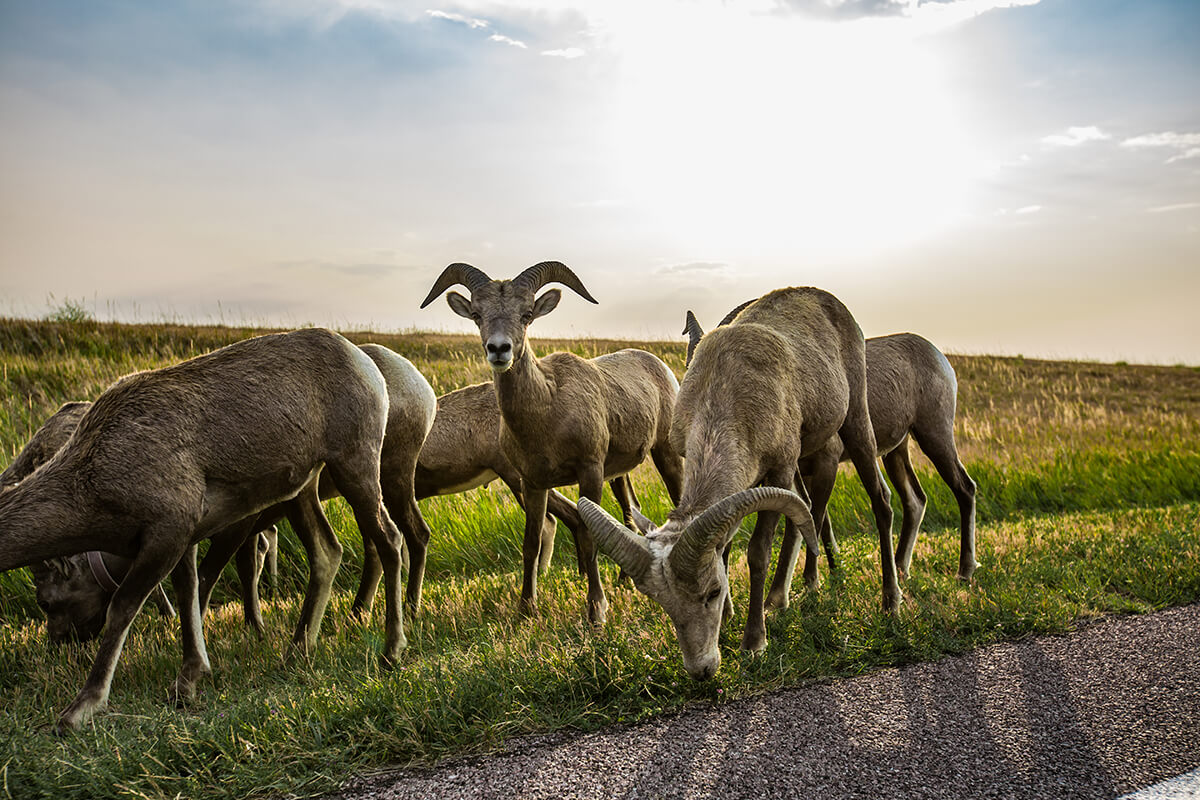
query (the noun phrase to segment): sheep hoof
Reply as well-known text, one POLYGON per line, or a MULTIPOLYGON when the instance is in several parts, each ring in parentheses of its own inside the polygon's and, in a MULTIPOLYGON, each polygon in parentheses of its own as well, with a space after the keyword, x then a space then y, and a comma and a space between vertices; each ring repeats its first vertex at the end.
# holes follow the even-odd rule
POLYGON ((608 605, 606 598, 599 601, 589 601, 588 606, 588 619, 590 624, 595 628, 603 627, 606 623, 608 605))
POLYGON ((536 599, 532 598, 521 598, 518 604, 518 612, 520 616, 528 618, 534 618, 540 615, 536 599))
POLYGON ((765 631, 757 631, 751 632, 747 631, 743 639, 741 646, 741 650, 753 654, 758 654, 765 650, 767 645, 766 640, 765 631))
POLYGON ((885 592, 882 605, 883 611, 887 613, 894 613, 898 612, 899 608, 903 601, 903 593, 898 589, 893 593, 885 592))
POLYGON ((773 591, 767 594, 765 601, 765 605, 766 609, 784 610, 788 608, 790 604, 790 599, 787 592, 781 591, 773 591))
POLYGON ((194 683, 184 681, 181 679, 177 679, 168 690, 168 702, 178 708, 184 707, 194 699, 196 694, 194 683))

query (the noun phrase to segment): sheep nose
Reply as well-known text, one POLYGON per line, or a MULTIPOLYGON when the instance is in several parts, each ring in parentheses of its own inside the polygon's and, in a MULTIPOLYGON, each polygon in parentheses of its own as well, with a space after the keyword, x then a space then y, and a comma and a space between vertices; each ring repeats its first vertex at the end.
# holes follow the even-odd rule
POLYGON ((506 357, 511 352, 512 346, 511 342, 507 341, 503 341, 497 342, 489 340, 486 346, 489 355, 506 357))

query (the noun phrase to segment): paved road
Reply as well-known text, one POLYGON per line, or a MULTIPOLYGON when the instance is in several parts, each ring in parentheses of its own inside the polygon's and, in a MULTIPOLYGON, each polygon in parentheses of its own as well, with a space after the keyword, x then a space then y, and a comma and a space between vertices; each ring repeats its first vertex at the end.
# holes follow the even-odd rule
POLYGON ((366 780, 338 795, 345 800, 398 800, 410 798, 579 798, 662 798, 735 800, 741 798, 1093 798, 1108 800, 1196 769, 1200 759, 1200 604, 1143 616, 1106 619, 1066 635, 989 646, 967 655, 773 694, 741 702, 698 708, 638 725, 588 733, 512 740, 504 753, 443 763, 431 770, 404 770, 366 780))

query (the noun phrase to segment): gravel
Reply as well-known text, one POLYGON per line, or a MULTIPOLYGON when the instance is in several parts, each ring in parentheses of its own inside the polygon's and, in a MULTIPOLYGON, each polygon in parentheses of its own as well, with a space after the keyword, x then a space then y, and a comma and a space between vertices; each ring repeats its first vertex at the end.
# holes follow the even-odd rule
POLYGON ((475 758, 446 760, 431 769, 403 769, 356 780, 329 800, 400 800, 408 798, 501 798, 519 800, 574 798, 817 798, 826 799, 894 796, 908 798, 1114 798, 1197 768, 1200 760, 1200 604, 1147 615, 1102 619, 1068 634, 992 645, 963 656, 799 688, 717 706, 698 706, 671 716, 585 734, 561 734, 510 740, 503 752, 475 758))

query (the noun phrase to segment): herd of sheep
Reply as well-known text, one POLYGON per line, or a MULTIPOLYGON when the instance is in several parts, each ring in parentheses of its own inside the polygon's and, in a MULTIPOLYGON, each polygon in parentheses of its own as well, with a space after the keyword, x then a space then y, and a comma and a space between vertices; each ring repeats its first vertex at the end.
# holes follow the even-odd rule
POLYGON ((306 550, 310 571, 293 645, 305 650, 315 643, 343 550, 320 502, 340 494, 352 509, 364 542, 364 565, 353 609, 369 610, 382 578, 385 608, 384 663, 393 663, 406 645, 401 603, 418 608, 430 533, 416 500, 503 480, 525 512, 520 609, 536 612, 538 575, 549 566, 557 518, 571 530, 587 588, 586 615, 593 625, 605 624, 607 604, 596 557, 601 551, 666 611, 674 625, 686 670, 696 679, 710 678, 719 667, 718 630, 732 613, 728 580, 729 545, 743 517, 758 513, 748 547, 750 598, 742 649, 766 648, 765 607, 786 607, 800 536, 805 544, 804 584, 817 588, 819 541, 832 568, 837 549, 826 512, 839 461, 850 459, 869 495, 880 542, 884 610, 896 610, 926 501, 909 459, 910 435, 925 452, 958 500, 961 516, 960 579, 969 580, 975 568, 975 485, 958 459, 953 434, 957 388, 953 369, 938 348, 912 333, 865 340, 850 311, 831 294, 815 288, 782 288, 739 306, 706 336, 688 311, 688 368, 681 383, 655 355, 632 348, 588 360, 562 351, 538 359, 526 342, 527 327, 561 302, 555 282, 596 303, 574 271, 554 261, 537 264, 511 280, 495 280, 471 265, 452 264, 437 278, 422 308, 458 284, 470 294, 447 293, 450 309, 476 323, 494 381, 438 396, 411 362, 379 345, 356 346, 334 332, 317 328, 251 338, 172 366, 126 376, 90 403, 69 403, 52 416, 0 476, 0 571, 30 565, 51 640, 101 638, 87 682, 57 720, 59 732, 78 727, 104 706, 129 626, 148 598, 167 614, 175 613, 160 584, 169 574, 175 589, 184 658, 170 696, 186 702, 209 669, 201 618, 222 567, 236 557, 247 622, 262 629, 256 582, 277 521, 286 517, 306 550), (675 507, 661 527, 641 515, 627 475, 650 456, 675 507), (879 456, 900 496, 904 518, 894 547, 890 493, 877 465, 879 456), (774 530, 782 514, 787 521, 774 578, 766 584, 774 530), (620 522, 598 506, 606 480, 622 508, 620 522), (577 506, 555 489, 578 484, 577 506), (205 559, 197 566, 196 544, 210 539, 205 559))

